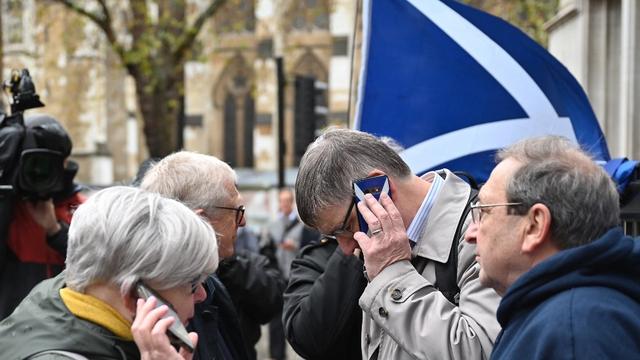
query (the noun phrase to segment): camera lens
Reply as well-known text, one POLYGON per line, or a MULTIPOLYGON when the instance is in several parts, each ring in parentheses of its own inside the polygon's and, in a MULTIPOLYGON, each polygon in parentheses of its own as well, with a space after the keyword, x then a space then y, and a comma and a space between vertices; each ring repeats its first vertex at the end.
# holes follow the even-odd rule
POLYGON ((46 198, 58 191, 62 190, 64 169, 63 160, 61 153, 55 151, 39 149, 33 150, 26 150, 22 152, 19 177, 19 188, 27 197, 46 198))
POLYGON ((23 167, 25 179, 30 186, 37 189, 40 188, 47 188, 49 183, 53 180, 51 176, 53 172, 53 163, 49 161, 48 156, 36 155, 27 158, 23 167))

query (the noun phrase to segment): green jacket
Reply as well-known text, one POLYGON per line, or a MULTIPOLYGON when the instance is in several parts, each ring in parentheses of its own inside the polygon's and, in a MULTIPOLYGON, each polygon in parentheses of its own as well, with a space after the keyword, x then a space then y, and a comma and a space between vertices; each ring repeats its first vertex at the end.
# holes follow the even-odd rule
POLYGON ((134 342, 121 339, 106 329, 96 324, 75 317, 64 304, 59 294, 59 290, 64 287, 64 272, 56 277, 42 282, 34 288, 16 309, 11 316, 0 322, 0 358, 10 360, 35 359, 58 359, 67 358, 61 355, 51 354, 36 356, 36 354, 49 350, 61 350, 79 354, 92 359, 109 359, 128 360, 141 358, 134 342))

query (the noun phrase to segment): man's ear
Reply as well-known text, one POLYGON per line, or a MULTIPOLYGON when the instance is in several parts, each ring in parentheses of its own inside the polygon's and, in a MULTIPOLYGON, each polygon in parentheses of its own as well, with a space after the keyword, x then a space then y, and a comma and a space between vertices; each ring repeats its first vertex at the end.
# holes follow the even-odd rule
POLYGON ((522 253, 526 254, 530 254, 550 244, 546 243, 551 241, 550 235, 551 217, 550 211, 546 205, 538 203, 532 206, 526 215, 528 222, 524 230, 524 239, 521 246, 522 253))
POLYGON ((377 169, 373 169, 368 173, 367 177, 371 177, 385 175, 387 174, 382 171, 382 170, 377 169))
MULTIPOLYGON (((373 177, 377 176, 388 175, 383 171, 375 168, 369 172, 367 176, 368 177, 373 177)), ((389 189, 392 194, 395 194, 397 189, 396 185, 389 177, 389 189)))

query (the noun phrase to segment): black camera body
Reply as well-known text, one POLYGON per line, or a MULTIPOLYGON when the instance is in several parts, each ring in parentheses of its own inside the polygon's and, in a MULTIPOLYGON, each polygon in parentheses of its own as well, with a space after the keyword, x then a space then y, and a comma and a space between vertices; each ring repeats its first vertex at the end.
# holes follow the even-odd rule
POLYGON ((3 84, 4 88, 9 90, 12 96, 11 115, 3 115, 0 119, 0 187, 6 191, 10 189, 16 195, 20 198, 32 200, 42 200, 50 198, 56 193, 62 191, 64 187, 65 172, 64 159, 71 153, 71 141, 62 126, 53 118, 43 115, 28 118, 26 123, 22 113, 28 109, 44 106, 35 91, 35 87, 26 68, 20 72, 14 70, 10 80, 3 84))

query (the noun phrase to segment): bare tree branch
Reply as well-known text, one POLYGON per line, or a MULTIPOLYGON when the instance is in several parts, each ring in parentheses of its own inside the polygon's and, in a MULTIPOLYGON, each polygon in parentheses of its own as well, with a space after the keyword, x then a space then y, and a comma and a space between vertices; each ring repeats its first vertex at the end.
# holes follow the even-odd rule
POLYGON ((221 6, 227 1, 225 0, 212 0, 208 7, 200 13, 192 25, 187 27, 185 31, 178 41, 174 51, 173 52, 173 58, 177 61, 182 59, 187 51, 191 46, 204 24, 218 9, 221 6))
POLYGON ((133 38, 133 43, 137 44, 143 35, 147 30, 147 22, 148 10, 146 0, 130 0, 130 5, 132 17, 132 24, 130 28, 130 31, 133 38))
POLYGON ((123 45, 118 41, 112 26, 110 13, 105 1, 106 0, 98 0, 98 4, 100 5, 102 11, 101 15, 87 10, 72 0, 51 0, 55 3, 58 3, 75 12, 87 18, 96 24, 104 33, 109 43, 120 59, 124 66, 128 68, 130 67, 126 60, 126 52, 123 45))
POLYGON ((135 81, 137 104, 144 121, 144 132, 150 156, 157 157, 164 156, 176 150, 177 132, 176 120, 179 114, 180 95, 184 92, 184 61, 198 34, 208 21, 226 0, 207 0, 205 8, 196 16, 191 24, 186 20, 186 0, 93 0, 47 0, 50 2, 60 4, 70 11, 90 20, 103 32, 109 44, 119 57, 122 64, 135 81), (150 4, 157 6, 158 17, 157 21, 150 14, 150 4), (119 11, 127 11, 121 29, 119 11), (130 38, 125 39, 121 35, 126 33, 130 38))
POLYGON ((111 24, 111 17, 110 12, 106 4, 106 1, 104 0, 98 0, 98 3, 100 6, 104 15, 104 21, 111 26, 109 26, 111 29, 111 33, 113 33, 113 30, 111 24))

